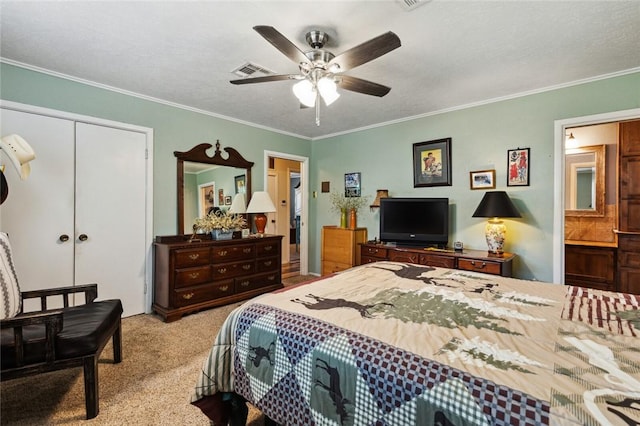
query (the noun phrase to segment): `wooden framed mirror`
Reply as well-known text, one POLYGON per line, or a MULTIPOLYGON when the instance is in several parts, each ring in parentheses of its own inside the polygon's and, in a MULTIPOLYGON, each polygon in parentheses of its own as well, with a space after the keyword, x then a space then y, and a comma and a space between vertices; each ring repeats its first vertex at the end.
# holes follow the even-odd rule
POLYGON ((565 154, 565 216, 605 216, 605 159, 606 145, 594 145, 581 147, 573 149, 566 149, 565 154))
MULTIPOLYGON (((190 234, 192 227, 192 220, 201 215, 199 211, 192 219, 193 214, 187 214, 185 210, 185 193, 188 193, 191 197, 201 191, 205 191, 214 197, 211 201, 212 206, 223 204, 229 208, 230 200, 238 188, 237 182, 241 181, 244 174, 243 186, 246 196, 247 205, 251 196, 251 170, 254 163, 247 160, 233 148, 227 147, 223 149, 227 154, 227 159, 223 158, 218 139, 213 157, 206 153, 213 146, 208 143, 199 144, 187 152, 173 151, 177 161, 177 233, 181 235, 185 233, 186 228, 190 234), (202 172, 207 171, 212 176, 219 176, 218 185, 207 185, 213 178, 209 177, 206 184, 194 183, 185 177, 185 172, 198 169, 202 172), (190 188, 184 188, 187 183, 190 188), (207 168, 201 166, 212 165, 207 168), (216 171, 217 167, 221 169, 216 171)), ((193 213, 193 208, 188 210, 193 213)))

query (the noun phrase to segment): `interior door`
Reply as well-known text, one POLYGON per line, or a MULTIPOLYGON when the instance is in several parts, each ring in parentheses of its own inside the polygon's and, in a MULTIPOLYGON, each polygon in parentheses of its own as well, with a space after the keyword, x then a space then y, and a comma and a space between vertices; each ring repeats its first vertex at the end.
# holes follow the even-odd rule
POLYGON ((99 299, 119 298, 123 302, 124 316, 143 313, 145 309, 145 212, 146 136, 141 133, 79 122, 76 127, 76 197, 75 256, 75 283, 97 282, 99 286, 99 299))
POLYGON ((0 117, 2 136, 15 133, 23 137, 34 149, 36 157, 31 163, 31 174, 25 181, 20 180, 13 165, 3 157, 2 162, 6 166, 5 173, 8 183, 9 195, 0 208, 0 229, 9 234, 19 284, 22 290, 31 290, 70 285, 74 283, 74 266, 73 262, 74 248, 74 121, 66 120, 1 108, 0 117))

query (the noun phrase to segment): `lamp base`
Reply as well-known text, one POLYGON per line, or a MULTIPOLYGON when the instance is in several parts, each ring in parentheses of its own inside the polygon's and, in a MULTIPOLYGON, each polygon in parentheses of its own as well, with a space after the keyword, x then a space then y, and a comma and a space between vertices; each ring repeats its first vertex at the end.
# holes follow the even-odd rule
POLYGON ((257 213, 254 220, 255 222, 257 233, 261 235, 264 235, 267 221, 267 216, 263 213, 257 213))
POLYGON ((497 218, 489 220, 485 228, 485 235, 489 253, 496 256, 501 256, 503 252, 504 242, 505 242, 506 228, 503 222, 497 218))

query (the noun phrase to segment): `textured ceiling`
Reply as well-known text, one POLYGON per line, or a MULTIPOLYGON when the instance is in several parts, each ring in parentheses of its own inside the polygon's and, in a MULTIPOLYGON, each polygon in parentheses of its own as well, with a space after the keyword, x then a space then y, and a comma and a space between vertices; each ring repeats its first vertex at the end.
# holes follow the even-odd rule
POLYGON ((21 2, 0 1, 1 34, 0 55, 6 62, 31 66, 248 123, 312 139, 486 101, 633 70, 640 67, 640 1, 429 1, 408 12, 397 1, 316 1, 98 2, 21 2), (316 126, 314 109, 301 109, 291 90, 292 80, 239 86, 230 84, 231 71, 249 61, 278 73, 297 73, 297 66, 251 29, 256 25, 272 25, 302 50, 309 50, 304 38, 308 30, 321 29, 333 37, 325 48, 337 54, 390 30, 401 38, 402 47, 346 73, 392 87, 391 93, 381 98, 341 90, 342 97, 329 107, 321 106, 321 126, 316 126))

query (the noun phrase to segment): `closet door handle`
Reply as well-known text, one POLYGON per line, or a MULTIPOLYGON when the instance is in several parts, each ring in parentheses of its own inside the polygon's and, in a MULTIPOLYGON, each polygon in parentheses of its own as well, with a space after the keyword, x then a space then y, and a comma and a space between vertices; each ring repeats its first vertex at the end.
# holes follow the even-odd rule
POLYGON ((88 238, 89 237, 85 234, 80 234, 78 238, 81 241, 86 241, 88 238))
POLYGON ((69 240, 69 236, 67 234, 63 234, 59 236, 59 241, 62 242, 67 242, 69 240))
POLYGON ((628 235, 640 235, 640 232, 628 231, 623 231, 616 229, 614 229, 613 232, 617 234, 628 235))

